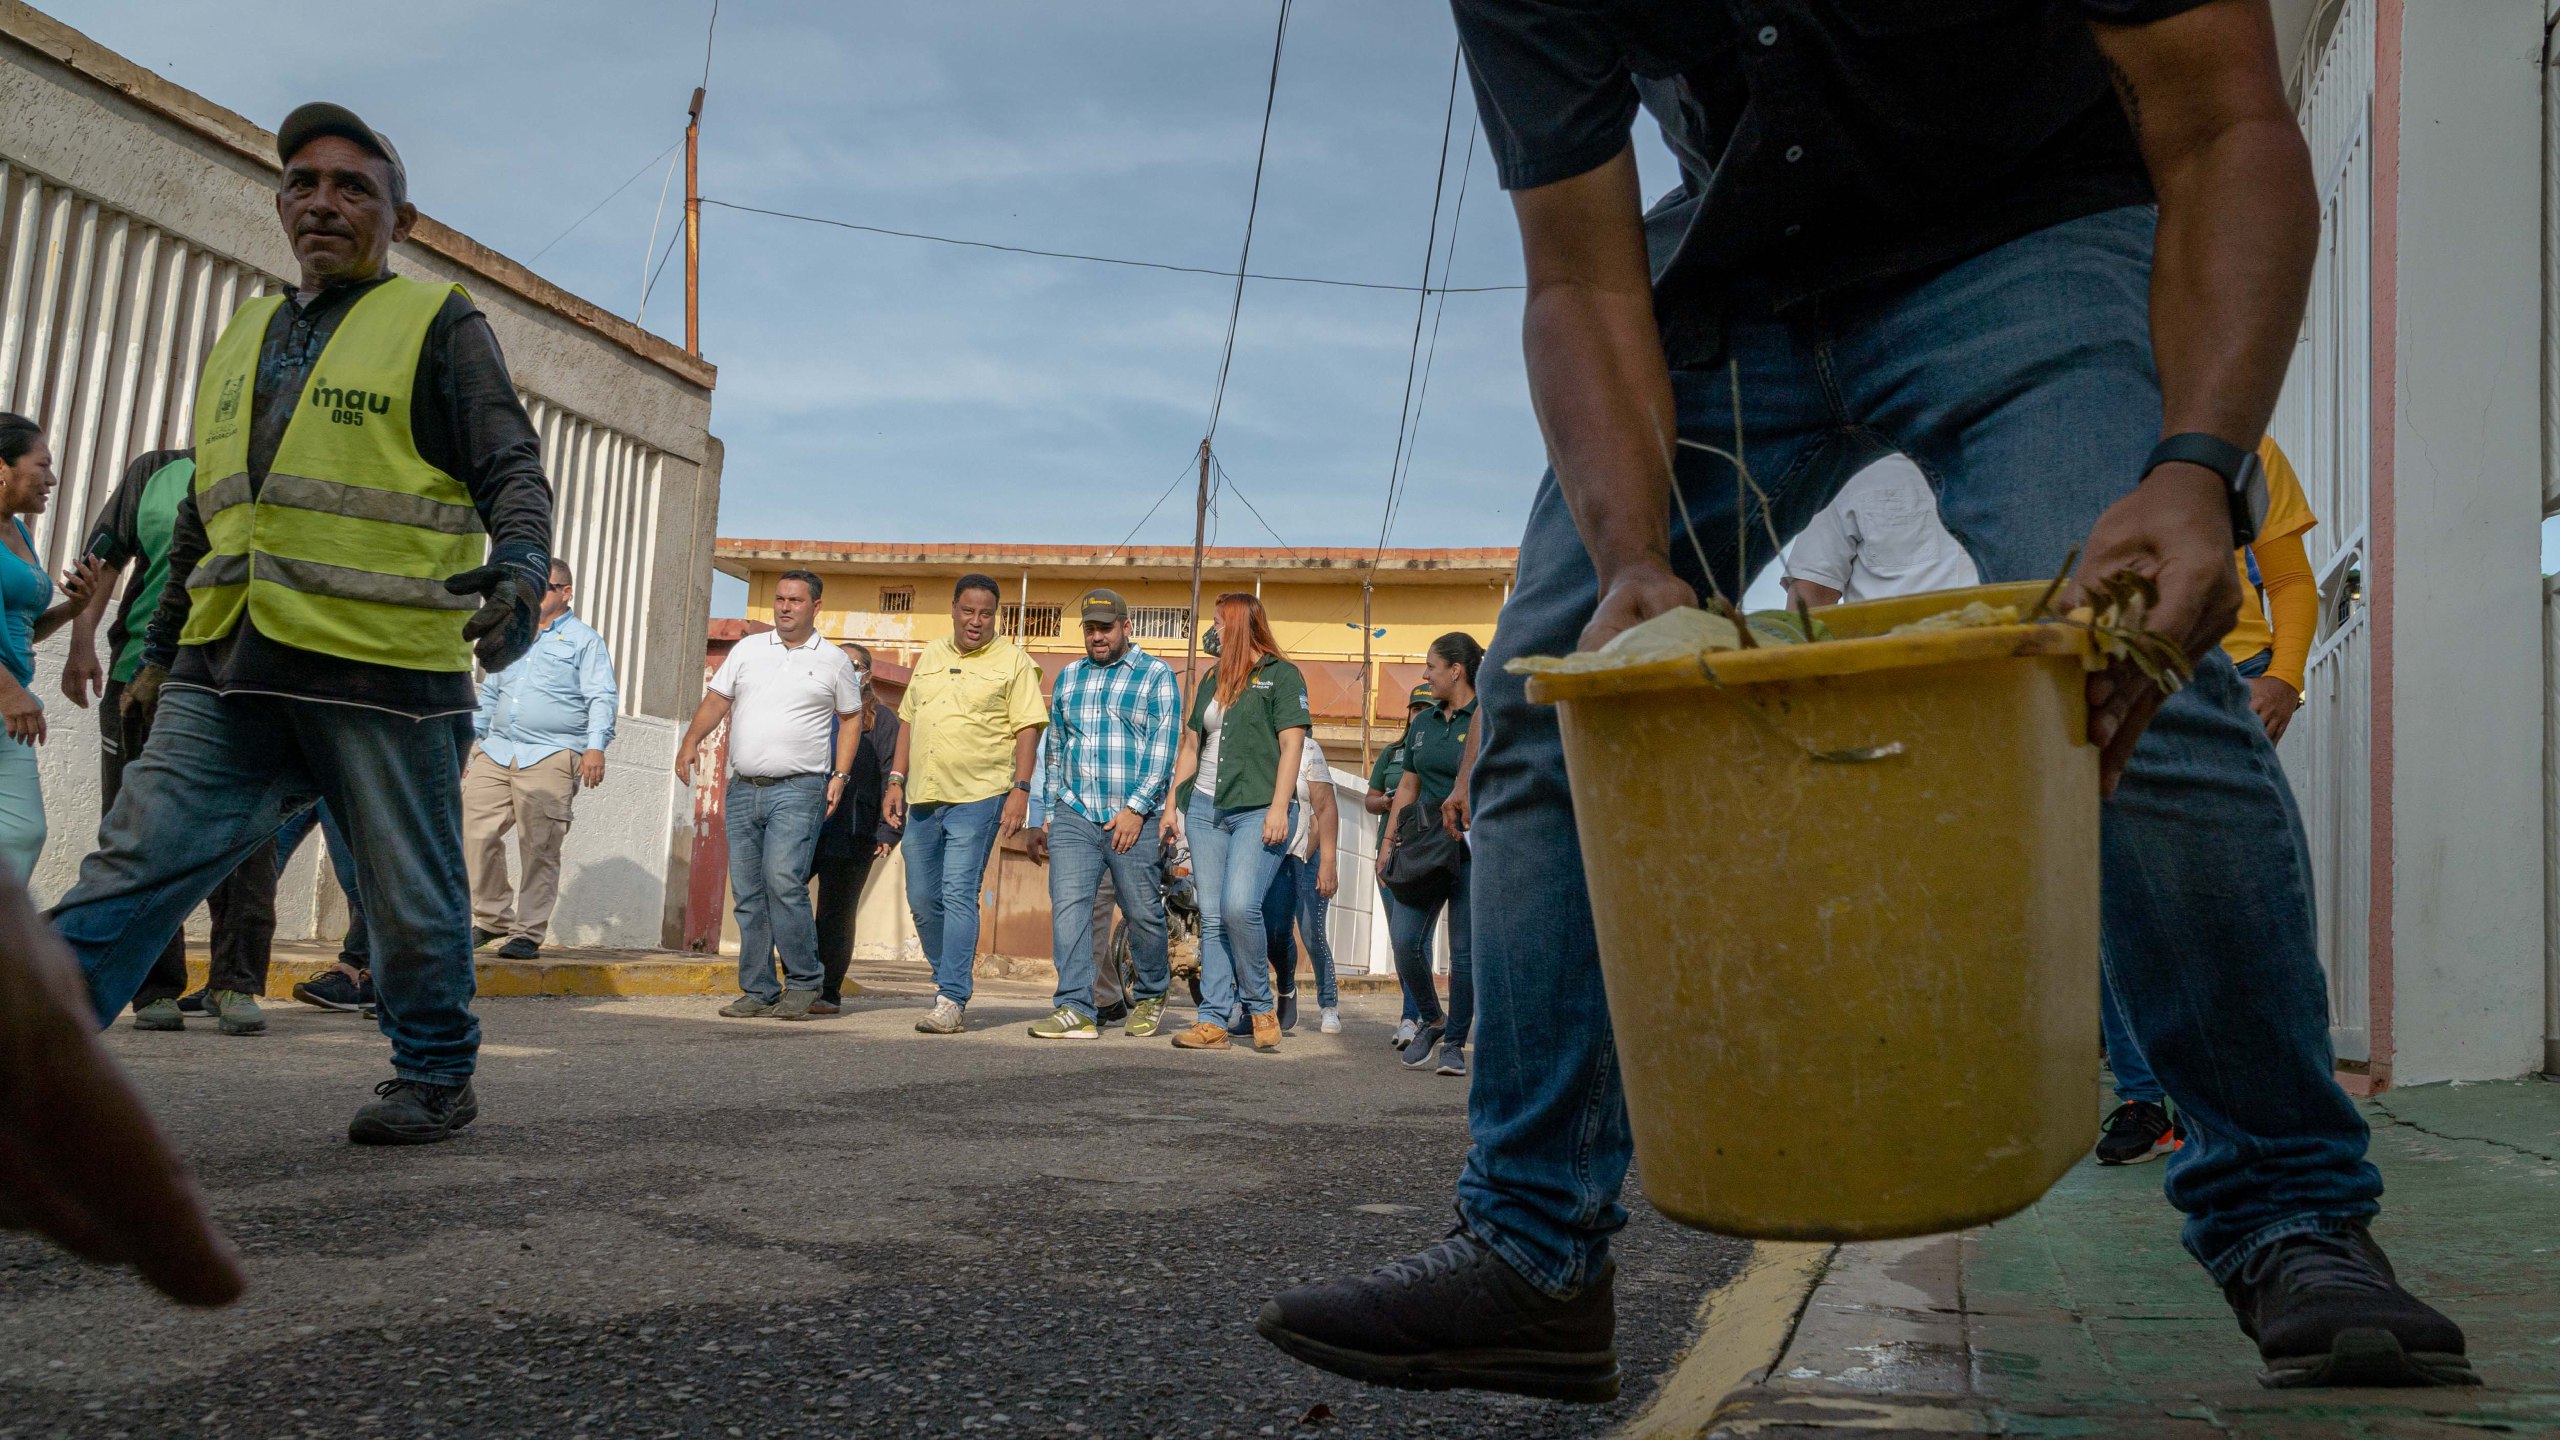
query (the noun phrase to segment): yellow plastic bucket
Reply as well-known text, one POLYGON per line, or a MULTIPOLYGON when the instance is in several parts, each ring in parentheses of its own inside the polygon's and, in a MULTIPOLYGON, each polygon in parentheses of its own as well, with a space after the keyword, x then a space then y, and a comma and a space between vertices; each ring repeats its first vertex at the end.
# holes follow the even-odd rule
POLYGON ((1684 1224, 1740 1237, 1852 1241, 1949 1231, 2007 1216, 2036 1201, 2091 1144, 2096 1110, 2099 958, 2099 806, 2096 751, 2085 742, 2085 631, 2047 623, 1886 636, 1888 628, 1975 601, 2029 605, 2041 585, 1942 592, 1822 611, 1837 640, 1713 655, 1620 670, 1532 676, 1530 698, 1557 706, 1643 1190, 1661 1211, 1684 1224), (1811 757, 1897 745, 1899 752, 1861 762, 1811 757))

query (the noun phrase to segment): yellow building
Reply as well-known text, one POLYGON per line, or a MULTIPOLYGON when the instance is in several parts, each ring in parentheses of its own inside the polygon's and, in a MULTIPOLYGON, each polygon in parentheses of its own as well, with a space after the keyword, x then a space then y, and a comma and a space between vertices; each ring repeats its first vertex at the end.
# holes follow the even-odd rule
MULTIPOLYGON (((820 630, 833 639, 862 641, 881 660, 905 668, 931 639, 949 636, 952 586, 963 573, 982 572, 1002 585, 1003 628, 1037 656, 1050 676, 1083 650, 1072 603, 1086 589, 1100 584, 1118 590, 1132 609, 1132 626, 1145 649, 1180 668, 1189 638, 1189 548, 1163 545, 1112 549, 1066 544, 904 544, 720 538, 715 547, 715 567, 748 583, 747 618, 770 623, 773 586, 780 573, 800 567, 823 577, 820 630)), ((1243 591, 1260 595, 1282 649, 1305 671, 1318 718, 1317 734, 1345 766, 1360 749, 1359 695, 1367 691, 1378 726, 1389 739, 1403 728, 1405 692, 1418 681, 1424 650, 1437 635, 1461 629, 1488 643, 1515 571, 1516 549, 1390 549, 1375 555, 1369 550, 1212 547, 1201 580, 1204 609, 1222 592, 1243 591), (1368 646, 1364 678, 1364 580, 1368 646)))

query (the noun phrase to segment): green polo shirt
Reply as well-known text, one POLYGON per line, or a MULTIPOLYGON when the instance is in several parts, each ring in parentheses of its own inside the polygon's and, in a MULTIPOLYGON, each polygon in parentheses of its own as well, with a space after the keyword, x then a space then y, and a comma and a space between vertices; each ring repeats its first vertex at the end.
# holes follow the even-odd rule
POLYGON ((1403 747, 1405 768, 1418 777, 1421 800, 1437 807, 1451 795, 1462 764, 1467 736, 1476 708, 1474 700, 1451 713, 1437 706, 1416 716, 1409 725, 1403 747))
MULTIPOLYGON (((1265 656, 1233 705, 1223 713, 1219 742, 1219 773, 1214 779, 1212 802, 1217 809, 1269 806, 1274 796, 1280 760, 1280 735, 1285 730, 1311 728, 1311 706, 1303 676, 1296 666, 1277 657, 1265 656)), ((1205 740, 1204 713, 1216 689, 1216 671, 1202 674, 1186 726, 1205 740)), ((1198 776, 1175 798, 1178 806, 1187 807, 1198 776)), ((1295 775, 1289 785, 1294 793, 1295 775)))
MULTIPOLYGON (((1404 771, 1403 754, 1403 739, 1401 735, 1396 742, 1384 748, 1377 756, 1369 782, 1369 790, 1392 797, 1404 771)), ((1379 838, 1382 844, 1386 834, 1387 816, 1383 814, 1379 818, 1379 838)))

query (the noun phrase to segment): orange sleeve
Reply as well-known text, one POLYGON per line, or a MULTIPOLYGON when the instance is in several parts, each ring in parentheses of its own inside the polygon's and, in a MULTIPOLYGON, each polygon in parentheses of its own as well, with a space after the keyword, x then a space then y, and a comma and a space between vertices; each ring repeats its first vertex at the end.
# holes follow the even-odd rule
POLYGON ((2302 691, 2307 663, 2318 625, 2319 593, 2300 532, 2260 541, 2253 545, 2273 636, 2272 655, 2267 673, 2302 691))

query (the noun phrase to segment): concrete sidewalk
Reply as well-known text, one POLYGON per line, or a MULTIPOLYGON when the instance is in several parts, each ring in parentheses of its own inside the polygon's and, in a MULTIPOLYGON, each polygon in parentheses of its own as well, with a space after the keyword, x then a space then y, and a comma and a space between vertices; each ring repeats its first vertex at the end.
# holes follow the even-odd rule
POLYGON ((2365 1104, 2388 1193, 2376 1231, 2405 1283, 2461 1323, 2485 1389, 2269 1391, 2255 1384, 2256 1358, 2214 1285, 2178 1245, 2179 1218, 2160 1197, 2160 1166, 2105 1169, 2086 1161, 2028 1213, 1960 1235, 1869 1246, 1760 1245, 1742 1277, 1710 1298, 1692 1358, 1632 1435, 1820 1438, 1858 1432, 2135 1437, 2417 1437, 2560 1433, 2560 1085, 2526 1082, 2394 1091, 2365 1104))

